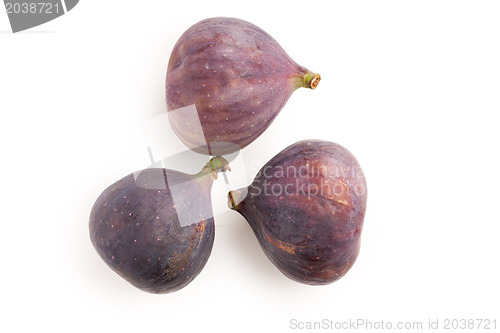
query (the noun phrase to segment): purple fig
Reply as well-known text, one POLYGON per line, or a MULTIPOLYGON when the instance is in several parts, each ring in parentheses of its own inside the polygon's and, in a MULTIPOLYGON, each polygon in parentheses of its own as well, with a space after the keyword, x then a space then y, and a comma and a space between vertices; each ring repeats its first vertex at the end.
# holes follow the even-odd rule
POLYGON ((166 97, 168 113, 171 126, 174 132, 187 147, 202 154, 217 155, 232 153, 247 146, 263 133, 276 117, 294 91, 301 87, 315 89, 320 80, 320 75, 312 72, 293 61, 276 41, 262 29, 248 22, 234 18, 217 17, 204 20, 190 27, 180 38, 174 47, 169 60, 166 78, 166 97))
POLYGON ((366 183, 361 169, 356 159, 348 150, 337 144, 325 141, 311 140, 296 143, 285 149, 269 161, 260 171, 250 186, 246 188, 229 192, 229 206, 244 216, 252 228, 264 252, 276 267, 288 277, 296 281, 312 285, 328 284, 341 278, 354 264, 360 249, 360 237, 363 225, 367 198, 366 183))
POLYGON ((214 239, 214 223, 210 192, 213 180, 217 178, 217 172, 229 170, 226 159, 215 157, 197 175, 190 175, 172 170, 158 168, 146 169, 129 175, 119 180, 107 188, 99 197, 92 208, 89 224, 91 241, 97 252, 109 267, 137 288, 152 293, 168 293, 181 289, 192 281, 202 270, 210 256, 214 239))

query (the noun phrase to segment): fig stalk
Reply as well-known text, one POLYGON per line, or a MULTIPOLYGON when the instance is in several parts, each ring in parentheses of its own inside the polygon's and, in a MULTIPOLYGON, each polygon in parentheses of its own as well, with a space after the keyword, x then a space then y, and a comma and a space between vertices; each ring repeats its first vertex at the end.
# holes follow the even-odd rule
POLYGON ((309 72, 303 76, 303 84, 302 86, 306 88, 315 89, 318 85, 321 79, 321 77, 319 74, 311 72, 309 72))

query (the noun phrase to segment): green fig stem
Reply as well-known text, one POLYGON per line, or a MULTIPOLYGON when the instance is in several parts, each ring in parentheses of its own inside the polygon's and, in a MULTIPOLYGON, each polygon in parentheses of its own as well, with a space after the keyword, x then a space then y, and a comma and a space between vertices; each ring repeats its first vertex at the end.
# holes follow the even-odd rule
POLYGON ((231 169, 227 160, 220 156, 216 156, 211 159, 205 166, 200 173, 205 174, 211 173, 212 177, 215 181, 218 177, 218 173, 220 172, 231 171, 231 169))
POLYGON ((303 77, 303 86, 306 88, 315 89, 319 83, 321 79, 321 78, 320 74, 315 73, 311 72, 307 72, 303 77))

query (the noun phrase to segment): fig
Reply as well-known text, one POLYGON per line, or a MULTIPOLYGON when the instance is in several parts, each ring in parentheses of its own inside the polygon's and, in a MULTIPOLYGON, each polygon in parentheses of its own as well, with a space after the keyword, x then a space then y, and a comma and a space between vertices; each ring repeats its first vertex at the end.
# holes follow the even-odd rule
POLYGON ((329 284, 341 278, 353 265, 358 255, 367 199, 366 182, 362 171, 355 157, 345 148, 335 143, 318 140, 307 140, 295 143, 282 151, 262 167, 249 187, 229 192, 229 207, 238 212, 247 220, 266 255, 281 272, 292 280, 311 285, 329 284))
POLYGON ((169 121, 174 132, 187 147, 196 152, 209 155, 221 155, 235 152, 247 146, 263 133, 273 121, 294 91, 301 87, 315 89, 320 80, 320 75, 298 65, 268 33, 251 23, 235 18, 217 17, 203 20, 190 27, 180 38, 174 47, 169 60, 166 76, 166 98, 169 121))
POLYGON ((123 278, 139 289, 152 293, 168 293, 176 291, 187 285, 201 272, 209 257, 213 246, 215 229, 211 203, 211 186, 218 173, 229 170, 228 162, 220 157, 214 157, 198 174, 190 175, 178 171, 159 168, 150 168, 130 174, 114 183, 102 192, 92 208, 89 221, 90 236, 92 244, 105 263, 123 278))

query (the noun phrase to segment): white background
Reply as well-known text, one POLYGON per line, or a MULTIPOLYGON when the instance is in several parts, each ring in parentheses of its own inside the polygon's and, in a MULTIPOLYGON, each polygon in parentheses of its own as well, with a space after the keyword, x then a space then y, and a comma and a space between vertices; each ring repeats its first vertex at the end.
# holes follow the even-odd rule
MULTIPOLYGON (((6 14, 0 12, 0 56, 1 234, 1 299, 4 306, 1 323, 8 331, 93 332, 291 332, 290 319, 303 322, 324 320, 423 321, 425 328, 429 319, 479 318, 499 320, 499 194, 500 28, 500 3, 496 1, 355 1, 331 2, 321 1, 107 1, 83 0, 65 16, 25 32, 12 35, 6 14), (150 295, 132 287, 104 264, 92 247, 88 235, 88 215, 95 200, 105 187, 128 173, 149 166, 142 124, 165 111, 164 80, 168 58, 177 39, 190 25, 211 16, 232 16, 250 21, 270 33, 298 63, 323 75, 317 90, 297 90, 270 128, 242 153, 246 165, 233 166, 232 176, 248 183, 263 164, 288 145, 309 137, 341 143, 357 157, 367 177, 369 194, 360 257, 346 276, 332 285, 317 287, 302 285, 285 278, 265 257, 245 219, 230 210, 216 216, 216 240, 212 254, 203 272, 186 288, 169 295, 150 295)), ((213 187, 214 209, 224 211, 227 189, 221 179, 213 187)), ((172 137, 171 147, 180 144, 172 137)))

